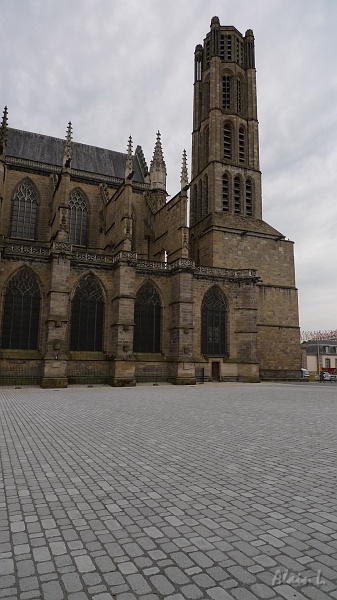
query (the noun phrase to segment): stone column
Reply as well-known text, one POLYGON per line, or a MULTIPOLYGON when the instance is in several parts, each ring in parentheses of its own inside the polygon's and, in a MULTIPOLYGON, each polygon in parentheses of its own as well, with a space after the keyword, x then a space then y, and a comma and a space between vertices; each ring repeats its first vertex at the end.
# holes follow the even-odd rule
POLYGON ((195 375, 195 365, 193 355, 193 296, 192 292, 193 278, 193 273, 189 270, 182 269, 172 276, 171 287, 172 293, 170 305, 170 356, 168 357, 170 361, 170 376, 173 383, 180 384, 195 384, 196 380, 195 375))
POLYGON ((46 329, 47 334, 46 345, 46 352, 43 363, 43 375, 41 383, 41 387, 46 388, 58 388, 67 387, 68 382, 66 373, 68 357, 68 333, 69 311, 69 286, 70 258, 68 254, 71 250, 71 245, 67 243, 54 242, 51 255, 51 283, 48 297, 49 307, 46 329))
POLYGON ((114 286, 112 304, 112 351, 113 355, 111 385, 116 386, 135 385, 135 366, 133 354, 134 309, 135 291, 135 268, 127 263, 132 254, 128 252, 121 252, 113 275, 114 279, 114 286))

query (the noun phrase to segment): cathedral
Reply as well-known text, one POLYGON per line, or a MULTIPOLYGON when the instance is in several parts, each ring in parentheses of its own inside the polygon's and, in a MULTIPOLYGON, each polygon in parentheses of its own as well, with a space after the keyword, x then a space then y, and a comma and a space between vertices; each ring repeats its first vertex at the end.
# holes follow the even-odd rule
POLYGON ((247 381, 300 378, 301 361, 297 290, 295 284, 293 243, 263 220, 258 128, 254 37, 251 29, 243 35, 233 26, 223 26, 215 16, 203 43, 196 47, 194 57, 194 93, 191 178, 188 177, 186 151, 182 156, 181 178, 177 194, 168 201, 165 160, 159 131, 149 168, 140 145, 135 148, 130 136, 125 153, 74 142, 71 122, 63 139, 11 128, 6 106, 0 127, 0 385, 39 385, 45 388, 65 387, 71 384, 130 386, 138 382, 163 381, 178 384, 194 384, 199 381, 247 381))

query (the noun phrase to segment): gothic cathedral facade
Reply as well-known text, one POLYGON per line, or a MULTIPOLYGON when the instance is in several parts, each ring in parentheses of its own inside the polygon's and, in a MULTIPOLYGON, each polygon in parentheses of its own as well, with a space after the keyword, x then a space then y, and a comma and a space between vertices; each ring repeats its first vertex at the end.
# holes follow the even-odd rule
POLYGON ((166 381, 179 384, 193 384, 199 380, 259 381, 263 379, 298 379, 301 365, 297 290, 295 286, 293 243, 263 220, 253 31, 248 30, 244 36, 232 26, 222 26, 215 16, 203 44, 196 47, 192 147, 192 173, 189 181, 185 150, 182 159, 180 191, 167 201, 165 164, 159 132, 149 170, 142 149, 129 138, 126 154, 74 142, 70 122, 64 140, 8 127, 7 107, 2 118, 0 137, 0 385, 38 384, 44 387, 64 387, 73 383, 92 384, 131 385, 146 381, 166 381))

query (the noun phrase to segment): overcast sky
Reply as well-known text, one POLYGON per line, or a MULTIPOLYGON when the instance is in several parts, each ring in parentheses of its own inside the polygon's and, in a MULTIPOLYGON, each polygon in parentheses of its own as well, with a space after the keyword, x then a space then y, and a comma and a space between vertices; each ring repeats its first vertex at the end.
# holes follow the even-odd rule
POLYGON ((157 130, 161 132, 163 149, 168 171, 168 192, 173 196, 179 191, 182 150, 186 148, 190 167, 192 116, 194 50, 209 30, 211 18, 217 14, 222 25, 233 25, 242 33, 252 28, 255 36, 260 134, 260 155, 263 189, 263 218, 295 243, 296 282, 299 290, 301 330, 337 329, 337 64, 337 0, 143 0, 11 0, 1 5, 2 30, 0 40, 0 107, 8 106, 10 127, 64 138, 68 121, 72 120, 74 141, 125 152, 129 135, 142 146, 148 165, 151 161, 157 130))

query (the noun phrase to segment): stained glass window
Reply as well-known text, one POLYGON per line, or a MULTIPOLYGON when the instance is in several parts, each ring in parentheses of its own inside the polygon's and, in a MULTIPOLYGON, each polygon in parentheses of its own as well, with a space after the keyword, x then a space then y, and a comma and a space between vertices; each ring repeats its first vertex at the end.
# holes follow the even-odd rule
POLYGON ((212 287, 205 295, 203 300, 201 312, 201 353, 208 355, 226 355, 226 306, 221 291, 216 287, 212 287))
POLYGON ((134 352, 155 353, 160 353, 160 337, 161 315, 161 309, 160 298, 158 292, 150 282, 147 282, 142 285, 137 294, 135 304, 134 319, 135 323, 134 334, 134 352))
POLYGON ((103 329, 104 301, 101 287, 94 276, 90 274, 81 279, 76 288, 71 307, 71 322, 70 349, 74 351, 102 351, 103 341, 103 329))
POLYGON ((86 201, 79 190, 75 190, 70 194, 69 203, 69 242, 76 245, 87 246, 88 244, 88 214, 86 201))
POLYGON ((38 346, 39 318, 40 312, 40 289, 35 277, 30 273, 28 269, 22 269, 15 275, 10 280, 6 289, 4 301, 4 306, 2 336, 2 348, 7 349, 19 349, 36 350, 38 346))
POLYGON ((11 237, 23 239, 34 239, 35 237, 38 204, 36 194, 34 189, 28 180, 24 180, 18 187, 12 201, 11 228, 11 237))

